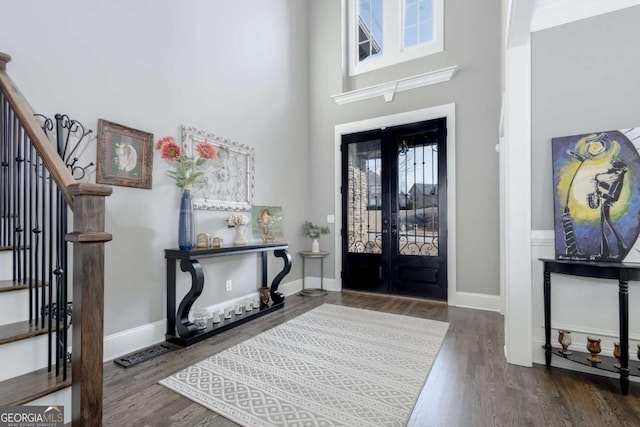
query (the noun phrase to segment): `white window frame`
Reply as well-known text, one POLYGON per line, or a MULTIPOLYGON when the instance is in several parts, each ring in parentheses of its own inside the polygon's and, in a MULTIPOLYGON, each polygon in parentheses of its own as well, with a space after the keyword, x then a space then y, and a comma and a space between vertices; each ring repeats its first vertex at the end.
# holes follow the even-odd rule
POLYGON ((403 26, 404 0, 383 0, 383 28, 382 53, 378 55, 369 57, 360 63, 358 56, 358 10, 357 6, 358 0, 348 0, 348 39, 349 75, 353 76, 414 59, 444 51, 444 0, 433 0, 433 19, 434 37, 433 41, 403 49, 403 26))

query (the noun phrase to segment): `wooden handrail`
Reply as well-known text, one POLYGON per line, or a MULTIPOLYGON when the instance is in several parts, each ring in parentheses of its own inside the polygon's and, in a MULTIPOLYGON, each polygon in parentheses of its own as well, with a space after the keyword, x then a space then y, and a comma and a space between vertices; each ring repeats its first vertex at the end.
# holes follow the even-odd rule
POLYGON ((40 126, 34 116, 34 111, 25 98, 11 79, 6 72, 6 65, 12 58, 8 55, 0 52, 0 89, 2 89, 26 133, 29 137, 34 147, 42 159, 61 192, 62 192, 69 206, 73 206, 73 201, 72 197, 69 193, 68 188, 76 182, 71 173, 66 166, 40 126))

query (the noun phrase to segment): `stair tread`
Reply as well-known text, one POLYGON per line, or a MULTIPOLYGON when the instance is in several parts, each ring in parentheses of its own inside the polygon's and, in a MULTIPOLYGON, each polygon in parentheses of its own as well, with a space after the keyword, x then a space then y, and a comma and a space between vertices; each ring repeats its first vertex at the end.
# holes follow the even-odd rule
POLYGON ((68 365, 68 373, 66 381, 62 379, 62 375, 55 376, 55 366, 50 373, 45 368, 0 382, 0 406, 21 405, 67 387, 71 386, 71 373, 70 365, 68 365))
MULTIPOLYGON (((15 282, 12 280, 0 280, 0 292, 4 292, 17 291, 29 288, 29 284, 19 282, 15 282)), ((35 286, 42 287, 42 281, 35 281, 35 286)))
POLYGON ((26 339, 45 334, 49 331, 45 324, 44 328, 40 328, 40 318, 36 322, 30 323, 29 321, 25 321, 2 325, 0 325, 0 345, 18 341, 26 339))

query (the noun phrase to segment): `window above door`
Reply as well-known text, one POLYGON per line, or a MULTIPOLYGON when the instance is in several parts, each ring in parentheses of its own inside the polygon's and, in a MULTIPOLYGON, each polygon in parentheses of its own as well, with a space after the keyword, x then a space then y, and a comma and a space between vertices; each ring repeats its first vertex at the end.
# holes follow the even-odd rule
POLYGON ((348 0, 348 30, 349 75, 356 75, 443 51, 444 47, 444 0, 348 0))

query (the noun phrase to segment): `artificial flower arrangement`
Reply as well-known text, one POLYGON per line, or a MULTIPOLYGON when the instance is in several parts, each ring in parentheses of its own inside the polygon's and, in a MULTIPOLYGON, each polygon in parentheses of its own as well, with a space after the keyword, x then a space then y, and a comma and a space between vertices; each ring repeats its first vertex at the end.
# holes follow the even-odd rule
POLYGON ((157 141, 156 148, 160 153, 163 160, 175 165, 176 169, 167 171, 167 175, 175 180, 177 186, 183 189, 188 188, 194 184, 202 184, 206 182, 206 178, 202 169, 206 161, 216 157, 216 151, 213 145, 205 141, 197 143, 195 147, 196 156, 188 156, 172 136, 167 136, 157 141))
POLYGON ((303 225, 303 234, 310 238, 314 239, 319 238, 321 234, 327 234, 331 231, 328 226, 323 226, 315 225, 309 221, 305 221, 303 225))
POLYGON ((240 225, 247 225, 249 222, 249 218, 244 215, 240 213, 232 213, 227 220, 227 224, 228 228, 234 228, 240 225))

